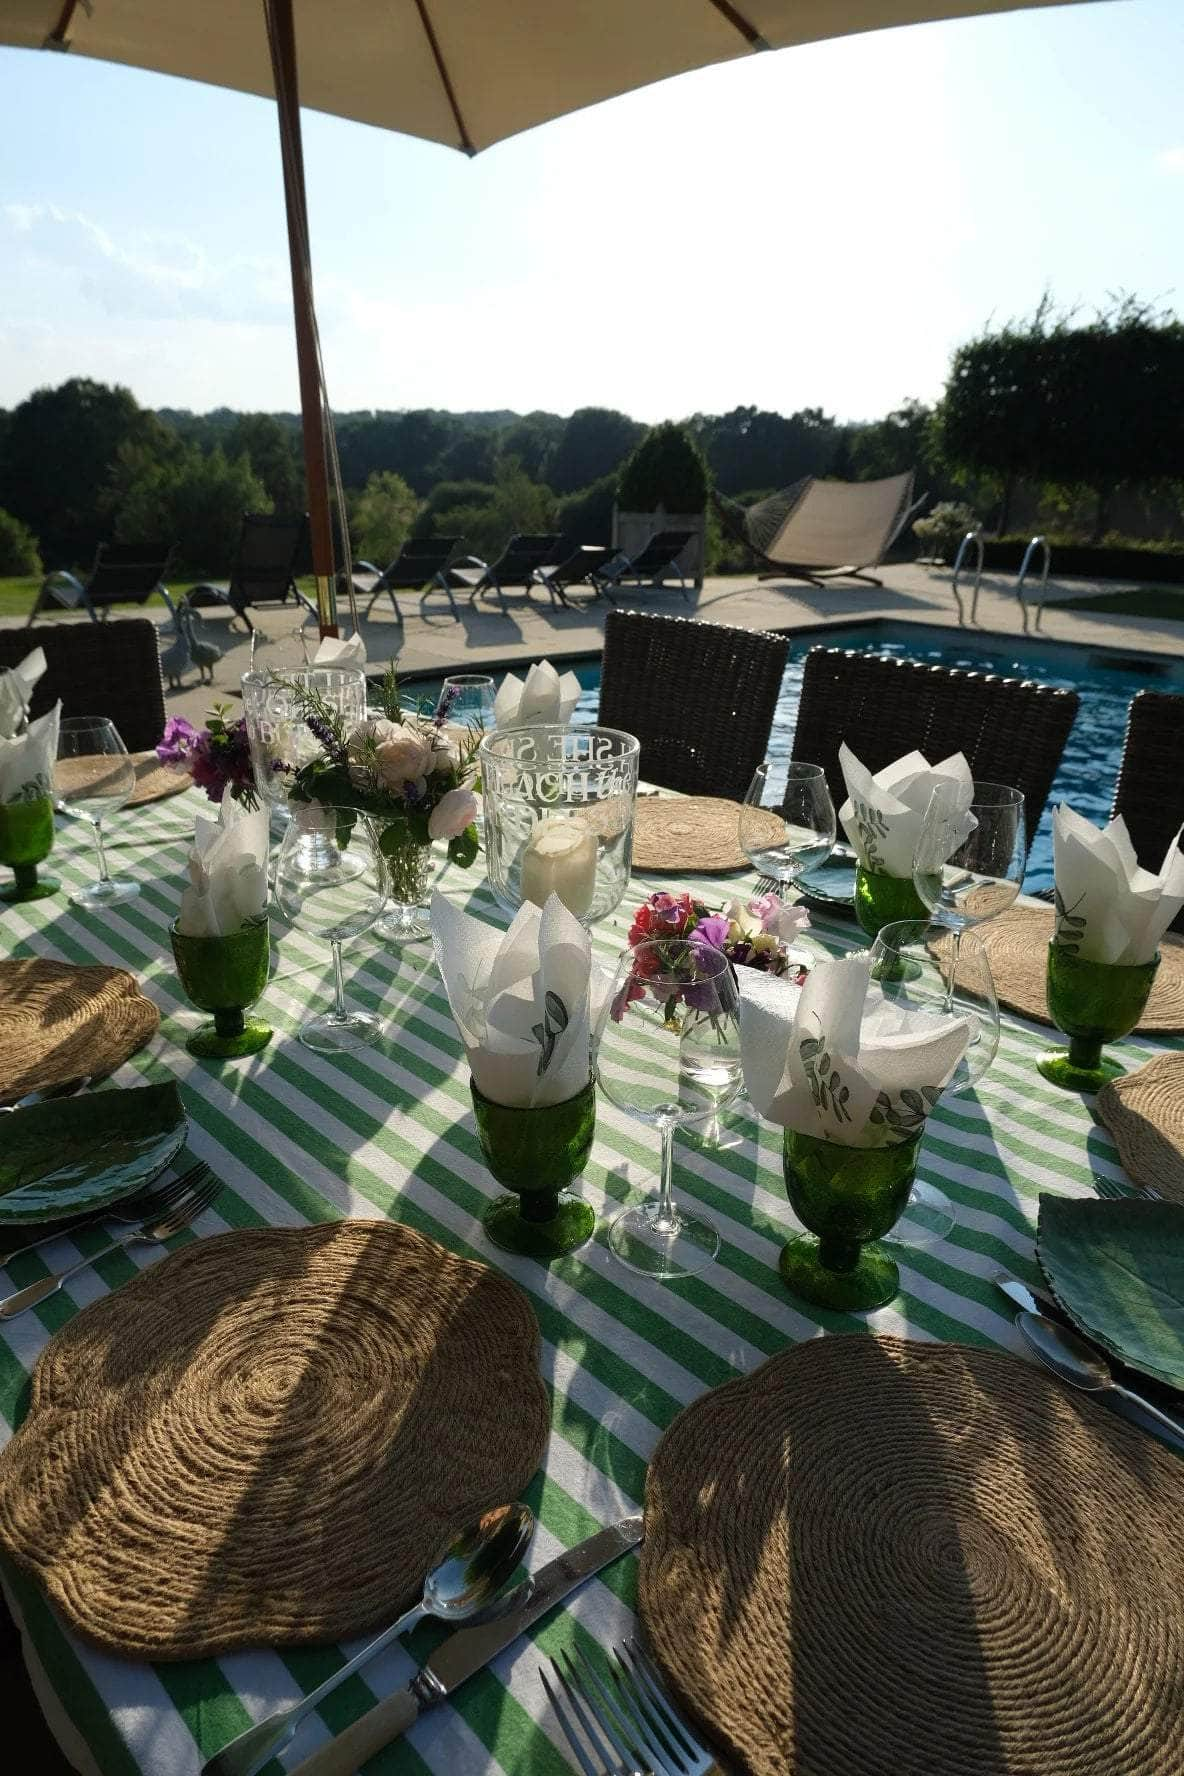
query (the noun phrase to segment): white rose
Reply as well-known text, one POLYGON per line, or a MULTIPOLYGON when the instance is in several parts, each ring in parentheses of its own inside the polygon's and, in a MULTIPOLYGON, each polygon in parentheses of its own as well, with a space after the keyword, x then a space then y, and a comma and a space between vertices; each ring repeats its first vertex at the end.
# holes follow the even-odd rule
POLYGON ((407 783, 417 783, 425 777, 430 755, 430 742, 420 731, 407 725, 395 726, 391 735, 379 741, 374 754, 374 769, 382 785, 389 790, 399 792, 407 783))
POLYGON ((351 759, 359 761, 372 745, 377 745, 392 737, 400 731, 399 725, 383 718, 370 717, 361 722, 351 730, 347 740, 347 750, 351 759))
POLYGON ((431 839, 451 839, 463 833, 476 817, 478 809, 477 798, 471 790, 464 788, 456 788, 446 792, 429 817, 429 834, 431 839))
POLYGON ((442 774, 456 769, 460 761, 460 748, 464 735, 464 731, 454 726, 445 725, 435 732, 432 740, 431 753, 428 768, 430 774, 442 774))

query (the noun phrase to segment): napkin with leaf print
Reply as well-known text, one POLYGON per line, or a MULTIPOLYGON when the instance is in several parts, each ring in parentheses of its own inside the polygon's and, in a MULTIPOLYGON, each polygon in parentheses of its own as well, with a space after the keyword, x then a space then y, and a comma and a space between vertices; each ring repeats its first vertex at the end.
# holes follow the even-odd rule
POLYGON ((951 787, 950 812, 956 817, 950 824, 950 857, 977 824, 968 811, 973 798, 973 780, 965 757, 959 752, 932 766, 919 751, 908 753, 873 775, 844 743, 840 746, 839 759, 849 797, 838 813, 844 830, 863 867, 870 872, 902 879, 912 878, 914 857, 934 788, 947 784, 951 787))
POLYGON ((872 961, 864 954, 820 962, 812 969, 800 991, 790 983, 766 977, 759 995, 741 994, 740 1019, 743 1073, 750 1098, 761 1114, 778 1125, 842 1145, 865 1148, 897 1144, 918 1133, 958 1065, 971 1037, 969 1021, 903 1006, 887 998, 871 977, 872 961))
POLYGON ((1086 961, 1117 965, 1139 965, 1153 960, 1162 936, 1184 904, 1184 855, 1179 848, 1182 829, 1172 838, 1157 874, 1140 867, 1121 815, 1101 830, 1063 803, 1054 811, 1053 834, 1056 907, 1055 941, 1058 947, 1086 961))
POLYGON ((0 671, 0 739, 11 740, 20 734, 26 726, 34 688, 47 669, 46 657, 43 649, 39 647, 31 651, 14 669, 0 671))

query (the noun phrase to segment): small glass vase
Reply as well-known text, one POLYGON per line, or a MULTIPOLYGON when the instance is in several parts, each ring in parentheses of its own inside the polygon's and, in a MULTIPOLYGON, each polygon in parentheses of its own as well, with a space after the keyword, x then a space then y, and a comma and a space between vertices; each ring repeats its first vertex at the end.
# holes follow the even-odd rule
POLYGON ((380 837, 380 847, 384 868, 384 884, 387 897, 386 910, 376 923, 376 930, 397 944, 425 940, 431 937, 430 925, 424 911, 427 905, 432 873, 432 845, 405 842, 387 852, 380 837))
POLYGON ((1096 1092, 1108 1080, 1123 1075, 1125 1068, 1102 1055, 1103 1044, 1127 1035, 1136 1027, 1146 1007, 1160 960, 1159 953, 1148 963, 1132 965, 1108 964, 1085 960, 1058 946, 1055 941, 1049 943, 1047 974, 1047 1002, 1050 1015, 1059 1029, 1069 1037, 1069 1047, 1045 1050, 1037 1059, 1037 1070, 1048 1081, 1066 1090, 1096 1092))
POLYGON ((856 869, 854 904, 857 920, 868 936, 874 939, 884 926, 904 920, 915 920, 928 923, 931 917, 930 911, 918 894, 912 877, 902 878, 870 871, 861 864, 856 869))
POLYGON ((899 1292, 898 1266, 883 1248, 873 1243, 890 1231, 906 1208, 914 1177, 923 1128, 900 1144, 870 1148, 845 1146, 786 1128, 783 1138, 783 1170, 790 1204, 807 1229, 818 1238, 795 1234, 783 1247, 778 1264, 781 1277, 791 1292, 813 1305, 848 1312, 866 1312, 886 1305, 899 1292))
POLYGON ((471 1094, 482 1153, 494 1178, 514 1194, 496 1198, 481 1219, 488 1238, 501 1249, 546 1261, 579 1248, 591 1238, 595 1227, 595 1211, 590 1203, 570 1193, 570 1185, 580 1176, 590 1156, 595 1124, 595 1085, 591 1080, 583 1090, 563 1103, 535 1108, 508 1107, 487 1099, 471 1080, 471 1094))
POLYGON ((204 1024, 187 1039, 186 1048, 191 1054, 204 1059, 229 1059, 257 1053, 271 1040, 272 1028, 265 1021, 243 1015, 262 995, 268 982, 270 953, 268 919, 265 914, 238 931, 224 935, 189 935, 178 932, 175 921, 169 930, 180 982, 191 1002, 200 1010, 213 1013, 213 1022, 204 1024))
POLYGON ((41 900, 59 891, 60 881, 51 877, 38 878, 37 867, 51 852, 54 840, 53 802, 47 795, 35 799, 0 804, 0 862, 12 868, 14 880, 0 889, 0 901, 12 904, 41 900))

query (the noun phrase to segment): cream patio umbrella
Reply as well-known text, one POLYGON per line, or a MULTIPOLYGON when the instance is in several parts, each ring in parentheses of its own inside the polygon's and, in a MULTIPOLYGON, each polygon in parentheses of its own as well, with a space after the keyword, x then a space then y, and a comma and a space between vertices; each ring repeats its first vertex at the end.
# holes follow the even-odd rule
MULTIPOLYGON (((673 75, 748 54, 909 23, 1015 10, 1033 0, 451 0, 449 0, 0 0, 0 42, 84 55, 277 98, 286 197, 313 556, 322 632, 337 633, 328 487, 336 472, 332 428, 316 332, 300 132, 300 105, 424 138, 471 154, 547 120, 673 75)), ((1073 0, 1034 0, 1036 4, 1069 4, 1073 0)))

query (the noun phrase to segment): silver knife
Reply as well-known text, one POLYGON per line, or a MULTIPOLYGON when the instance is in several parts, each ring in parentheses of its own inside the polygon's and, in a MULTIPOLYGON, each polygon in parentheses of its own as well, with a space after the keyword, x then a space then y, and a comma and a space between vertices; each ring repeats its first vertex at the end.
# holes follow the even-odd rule
POLYGON ((1029 1312, 1046 1314, 1064 1324, 1067 1318, 1057 1302, 1049 1295, 1031 1288, 1005 1271, 995 1272, 992 1281, 1001 1293, 1017 1306, 1029 1312))
POLYGON ((290 1776, 352 1776, 368 1759, 411 1726, 421 1713, 437 1704, 490 1661, 584 1581, 643 1540, 643 1517, 634 1516, 607 1527, 547 1564, 534 1577, 534 1591, 520 1609, 488 1623, 456 1630, 435 1650, 408 1686, 382 1701, 328 1743, 309 1756, 292 1771, 290 1776))

